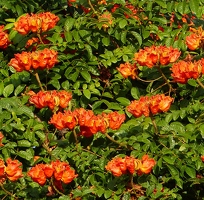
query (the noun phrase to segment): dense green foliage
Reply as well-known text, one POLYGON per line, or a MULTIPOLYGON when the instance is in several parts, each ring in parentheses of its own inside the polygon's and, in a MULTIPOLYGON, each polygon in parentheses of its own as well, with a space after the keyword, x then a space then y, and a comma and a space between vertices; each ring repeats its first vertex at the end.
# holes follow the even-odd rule
MULTIPOLYGON (((19 160, 23 165, 24 176, 14 183, 8 180, 1 185, 5 190, 0 190, 0 198, 5 199, 81 199, 85 200, 102 199, 126 200, 131 199, 145 200, 150 199, 204 199, 204 164, 200 158, 204 153, 203 139, 204 135, 204 104, 204 90, 195 79, 189 79, 186 84, 179 84, 172 80, 170 68, 171 64, 160 68, 173 88, 170 95, 174 100, 169 111, 153 116, 154 122, 151 118, 142 116, 138 118, 133 117, 126 109, 132 100, 138 100, 141 96, 161 94, 169 95, 169 87, 162 78, 157 68, 138 66, 138 77, 134 80, 130 78, 124 78, 116 69, 123 63, 128 62, 133 63, 134 54, 144 47, 164 45, 178 48, 181 52, 180 60, 184 59, 190 54, 196 61, 204 56, 201 48, 194 51, 188 49, 185 42, 186 36, 190 34, 189 26, 196 28, 204 24, 204 0, 178 0, 174 1, 162 0, 132 0, 128 1, 138 11, 134 16, 123 0, 106 0, 107 4, 100 4, 96 1, 77 0, 71 4, 64 0, 26 0, 0 0, 0 25, 4 25, 9 34, 11 43, 6 49, 0 50, 0 130, 4 136, 3 142, 4 146, 0 147, 0 157, 4 160, 11 158, 19 160), (25 48, 27 40, 37 36, 34 32, 23 36, 13 29, 15 23, 20 16, 26 13, 38 13, 47 11, 54 13, 61 19, 54 28, 42 34, 49 42, 37 45, 37 50, 48 48, 58 51, 58 63, 51 70, 37 70, 43 88, 47 90, 66 90, 72 92, 73 97, 69 106, 73 110, 81 107, 89 110, 93 110, 95 114, 112 111, 118 111, 126 114, 126 119, 118 131, 109 130, 108 134, 117 142, 109 140, 105 134, 99 133, 87 138, 79 136, 77 145, 72 131, 66 129, 58 130, 49 122, 53 112, 48 108, 39 109, 29 103, 29 90, 39 92, 41 89, 35 75, 35 71, 27 71, 17 72, 7 65, 14 54, 24 51, 32 51, 33 47, 25 48), (79 176, 69 184, 64 186, 64 195, 56 193, 47 197, 49 182, 43 186, 34 182, 26 174, 31 167, 38 163, 48 163, 57 159, 68 162, 76 171, 79 176), (104 168, 113 157, 126 155, 141 158, 145 153, 155 159, 157 163, 150 174, 140 176, 134 175, 134 188, 129 187, 130 178, 127 174, 116 178, 104 168), (112 14, 112 24, 107 20, 100 20, 100 16, 107 10, 112 14), (115 12, 110 12, 115 3, 121 5, 115 12), (90 8, 90 12, 84 13, 83 8, 90 8), (41 156, 38 160, 34 162, 34 156, 41 156), (155 126, 155 122, 158 133, 155 133, 155 126), (108 27, 104 28, 104 22, 108 27), (195 25, 190 25, 191 21, 195 25), (10 195, 5 191, 10 191, 10 195)), ((200 82, 204 81, 204 77, 199 77, 200 82)))

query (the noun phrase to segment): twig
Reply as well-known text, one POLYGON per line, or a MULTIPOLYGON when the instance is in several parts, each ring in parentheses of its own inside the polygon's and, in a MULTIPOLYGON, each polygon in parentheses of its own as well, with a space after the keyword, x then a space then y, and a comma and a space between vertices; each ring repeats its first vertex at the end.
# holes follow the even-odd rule
POLYGON ((12 197, 16 200, 18 200, 17 196, 16 198, 15 195, 12 194, 12 193, 5 189, 2 183, 0 183, 0 186, 3 191, 7 194, 12 197))
POLYGON ((144 80, 140 78, 140 77, 136 75, 136 78, 141 81, 144 82, 149 83, 150 81, 150 83, 158 80, 162 78, 162 76, 159 77, 155 79, 151 80, 144 80))
POLYGON ((152 122, 153 126, 155 130, 155 134, 158 135, 158 128, 156 124, 155 120, 151 112, 150 113, 150 118, 152 122))
POLYGON ((41 83, 38 73, 37 72, 34 74, 39 85, 42 91, 44 91, 44 90, 41 83))
POLYGON ((55 191, 59 194, 63 196, 65 196, 65 194, 64 194, 58 190, 54 184, 53 180, 53 176, 51 179, 51 183, 55 191))
POLYGON ((105 132, 105 135, 108 139, 117 144, 120 146, 122 146, 126 148, 128 148, 126 147, 128 146, 123 143, 121 143, 115 140, 109 135, 107 135, 109 134, 105 132))
POLYGON ((196 79, 197 83, 204 89, 204 85, 202 83, 199 79, 196 79))

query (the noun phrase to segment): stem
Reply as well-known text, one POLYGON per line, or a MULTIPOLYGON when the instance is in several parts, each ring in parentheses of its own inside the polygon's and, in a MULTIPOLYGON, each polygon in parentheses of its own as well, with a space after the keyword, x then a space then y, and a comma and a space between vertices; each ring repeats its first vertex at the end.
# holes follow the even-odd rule
POLYGON ((169 87, 169 96, 172 90, 173 91, 174 91, 170 83, 169 82, 169 81, 164 74, 161 69, 160 66, 156 66, 156 67, 162 76, 165 81, 169 87))
POLYGON ((44 44, 44 42, 43 42, 40 34, 38 32, 37 35, 41 43, 44 44))
POLYGON ((199 79, 196 79, 197 83, 204 89, 204 85, 202 83, 199 79))
POLYGON ((94 14, 96 14, 98 16, 97 12, 94 8, 91 2, 91 0, 88 0, 88 3, 92 10, 93 10, 94 14))
POLYGON ((138 76, 136 76, 137 79, 143 82, 150 83, 148 82, 153 82, 158 80, 163 77, 161 76, 153 80, 144 80, 142 79, 138 76))
POLYGON ((155 134, 158 135, 158 128, 156 124, 155 120, 151 112, 150 113, 150 117, 155 131, 155 134))
POLYGON ((42 91, 44 91, 44 90, 41 83, 38 73, 37 72, 34 74, 39 85, 42 91))
POLYGON ((127 146, 123 143, 121 143, 115 140, 109 135, 107 135, 109 134, 105 132, 105 135, 108 139, 117 144, 120 146, 126 147, 127 149, 127 146))
POLYGON ((7 194, 12 197, 16 200, 19 198, 15 197, 15 195, 14 195, 10 192, 5 189, 2 183, 0 183, 0 186, 3 191, 7 194))
POLYGON ((57 193, 63 196, 64 196, 64 194, 58 190, 54 184, 53 179, 53 178, 52 176, 51 181, 52 186, 57 193))
POLYGON ((78 144, 78 140, 77 135, 75 130, 74 128, 73 132, 76 143, 76 148, 78 144))

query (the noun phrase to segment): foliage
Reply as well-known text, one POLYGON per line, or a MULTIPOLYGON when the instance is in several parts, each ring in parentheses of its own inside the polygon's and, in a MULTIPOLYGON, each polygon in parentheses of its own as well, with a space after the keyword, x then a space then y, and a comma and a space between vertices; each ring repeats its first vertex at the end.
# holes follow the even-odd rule
POLYGON ((5 178, 1 171, 6 169, 3 163, 0 167, 0 197, 4 199, 81 199, 85 200, 100 199, 112 199, 117 200, 136 199, 140 200, 153 199, 201 199, 204 195, 204 164, 201 158, 204 153, 203 139, 204 135, 204 107, 203 103, 204 95, 203 75, 204 71, 203 50, 204 0, 178 0, 174 1, 158 0, 112 0, 86 0, 65 0, 44 0, 0 0, 0 24, 5 26, 0 32, 0 96, 0 130, 4 136, 0 136, 0 158, 5 162, 11 158, 22 163, 22 169, 23 177, 14 182, 5 178), (42 24, 42 12, 51 12, 58 17, 51 27, 42 32, 41 24, 36 23, 38 27, 37 31, 28 31, 28 34, 20 34, 17 30, 16 25, 20 18, 28 13, 33 17, 39 16, 42 24), (45 166, 57 174, 58 167, 62 166, 59 171, 67 174, 71 170, 73 180, 55 184, 57 177, 61 181, 61 175, 46 176, 42 185, 28 175, 29 170, 34 169, 45 175, 45 166), (112 160, 120 160, 120 165, 127 161, 126 158, 134 158, 134 170, 121 170, 122 175, 118 177, 109 172, 113 169, 118 169, 115 162, 108 163, 112 160), (152 165, 149 170, 144 170, 140 173, 144 166, 144 158, 147 154, 151 159, 152 165), (69 95, 68 99, 59 92, 63 90, 67 91, 69 95), (73 125, 67 125, 69 116, 71 120, 76 120, 73 125), (58 166, 50 164, 56 162, 63 163, 58 166), (119 123, 116 127, 112 126, 110 122, 119 123), (22 66, 17 69, 16 64, 22 66), (51 54, 48 49, 53 49, 51 54), (50 95, 55 97, 50 100, 50 95))

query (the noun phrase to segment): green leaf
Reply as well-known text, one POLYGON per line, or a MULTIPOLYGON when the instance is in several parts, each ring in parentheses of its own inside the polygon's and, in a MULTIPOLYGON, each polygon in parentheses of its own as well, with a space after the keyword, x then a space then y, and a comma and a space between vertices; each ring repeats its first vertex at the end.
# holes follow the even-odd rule
POLYGON ((13 28, 14 24, 15 23, 11 23, 7 24, 4 28, 4 30, 7 30, 13 28))
POLYGON ((25 150, 27 151, 22 151, 22 150, 17 153, 17 155, 29 161, 33 159, 34 155, 32 151, 29 149, 25 150))
MULTIPOLYGON (((140 46, 142 45, 142 38, 140 34, 134 31, 131 31, 131 33, 137 40, 140 46)), ((144 34, 143 37, 145 38, 147 37, 144 37, 144 34)))
POLYGON ((21 110, 22 114, 23 113, 29 117, 30 118, 34 118, 34 114, 30 108, 26 106, 22 106, 18 108, 21 110))
POLYGON ((196 170, 194 168, 186 166, 185 171, 191 178, 195 178, 196 176, 196 170))
POLYGON ((168 167, 170 172, 173 177, 176 176, 180 175, 179 174, 179 171, 178 170, 175 166, 169 165, 166 166, 168 167))
POLYGON ((167 4, 162 0, 155 0, 155 2, 163 8, 167 8, 167 4))
POLYGON ((121 39, 122 43, 124 43, 125 44, 127 40, 126 35, 127 37, 127 31, 123 31, 121 34, 121 39))
POLYGON ((122 30, 127 24, 127 20, 125 19, 123 19, 119 21, 119 26, 122 30))
POLYGON ((104 194, 104 197, 107 199, 111 197, 112 193, 112 191, 110 190, 106 190, 104 194))
POLYGON ((86 81, 87 82, 89 83, 91 80, 91 76, 88 71, 84 70, 80 72, 82 76, 86 81))
POLYGON ((66 41, 69 43, 72 42, 72 35, 70 31, 65 31, 64 33, 66 41))
POLYGON ((138 88, 136 87, 132 87, 131 90, 131 94, 133 98, 137 100, 138 99, 140 98, 140 94, 138 88))
POLYGON ((89 99, 91 98, 91 94, 90 90, 86 89, 82 91, 84 92, 83 93, 86 98, 89 99))
POLYGON ((35 134, 39 137, 42 142, 44 142, 46 138, 45 133, 41 131, 36 131, 35 134))
POLYGON ((122 200, 130 200, 131 198, 130 194, 131 193, 128 192, 124 193, 124 194, 122 198, 122 200))
POLYGON ((119 103, 120 101, 120 104, 124 106, 128 106, 130 104, 130 100, 124 97, 119 97, 116 99, 119 103))
POLYGON ((9 39, 12 40, 13 40, 13 39, 17 34, 18 32, 15 30, 11 30, 9 34, 9 39))
POLYGON ((198 87, 196 86, 198 85, 195 79, 189 79, 187 83, 192 86, 194 87, 198 87))
POLYGON ((69 32, 72 28, 76 20, 74 18, 70 17, 69 16, 66 20, 64 25, 65 31, 69 32))
POLYGON ((27 140, 21 140, 17 141, 18 148, 19 147, 31 147, 31 143, 27 140))
POLYGON ((110 38, 108 37, 104 37, 103 39, 102 37, 102 42, 105 46, 109 46, 110 44, 110 38))
POLYGON ((189 4, 191 11, 197 15, 199 18, 198 14, 199 8, 199 0, 190 0, 189 4))
POLYGON ((3 93, 4 87, 4 84, 2 80, 0 83, 0 97, 3 93))
POLYGON ((24 84, 19 85, 15 90, 14 93, 15 97, 16 96, 21 93, 24 89, 26 85, 24 84))
POLYGON ((13 92, 14 90, 14 85, 12 84, 10 84, 6 86, 3 91, 3 96, 6 97, 10 96, 13 92))

